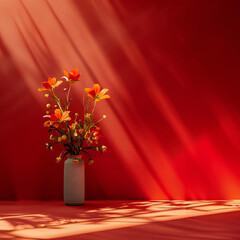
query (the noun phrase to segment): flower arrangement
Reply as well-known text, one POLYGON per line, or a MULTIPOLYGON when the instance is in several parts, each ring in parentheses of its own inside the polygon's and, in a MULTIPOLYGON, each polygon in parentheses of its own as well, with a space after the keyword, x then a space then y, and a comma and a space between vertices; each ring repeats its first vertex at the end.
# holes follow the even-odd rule
POLYGON ((63 89, 67 91, 65 100, 60 99, 54 90, 63 83, 62 79, 57 81, 55 77, 51 78, 49 76, 48 81, 42 82, 43 88, 37 89, 40 91, 48 91, 45 95, 46 98, 51 98, 51 101, 55 104, 46 104, 47 111, 44 117, 49 119, 44 122, 44 127, 49 128, 50 138, 50 142, 46 143, 48 149, 52 150, 54 145, 60 144, 64 147, 60 154, 56 159, 57 162, 63 161, 66 155, 76 156, 82 153, 85 154, 88 159, 88 163, 91 164, 95 161, 91 157, 89 151, 92 150, 98 151, 102 153, 106 151, 107 147, 99 144, 98 139, 103 136, 99 133, 101 128, 97 126, 99 122, 106 118, 105 114, 100 120, 95 120, 94 113, 97 102, 104 99, 110 98, 110 96, 106 94, 109 89, 100 89, 100 84, 94 84, 92 89, 90 88, 85 88, 85 93, 83 99, 83 108, 84 112, 82 118, 80 118, 78 113, 72 113, 69 109, 71 101, 70 97, 70 93, 72 85, 79 81, 80 75, 77 68, 76 68, 69 72, 64 69, 64 75, 62 78, 66 80, 68 84, 68 88, 63 89), (91 106, 90 101, 94 101, 91 106))

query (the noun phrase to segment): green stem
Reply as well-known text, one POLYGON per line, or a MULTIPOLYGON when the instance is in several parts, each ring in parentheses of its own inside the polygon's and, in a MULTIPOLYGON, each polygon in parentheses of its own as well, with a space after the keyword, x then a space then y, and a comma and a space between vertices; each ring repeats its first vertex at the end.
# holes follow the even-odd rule
POLYGON ((96 122, 95 121, 95 125, 101 121, 105 119, 106 118, 102 118, 96 122))
POLYGON ((83 104, 84 114, 85 116, 85 103, 84 105, 85 101, 85 97, 86 95, 84 93, 83 98, 83 104))
POLYGON ((94 106, 91 114, 92 116, 95 109, 96 103, 96 101, 94 101, 94 106))
POLYGON ((66 111, 68 111, 69 101, 69 96, 71 88, 71 81, 70 83, 67 95, 67 100, 66 111))
POLYGON ((61 111, 63 112, 63 111, 60 100, 54 92, 53 88, 52 91, 54 98, 58 105, 61 111))
POLYGON ((87 149, 91 150, 95 150, 96 152, 96 146, 91 146, 93 147, 86 147, 81 150, 83 150, 87 149))
POLYGON ((90 160, 91 158, 91 157, 89 153, 87 151, 83 150, 82 149, 83 154, 84 152, 86 156, 87 154, 90 160))
POLYGON ((72 137, 72 130, 71 130, 69 125, 67 121, 66 124, 66 125, 68 129, 68 132, 70 136, 71 144, 73 148, 74 153, 74 155, 78 147, 76 144, 76 140, 75 142, 73 135, 72 137))
POLYGON ((87 100, 86 104, 84 104, 85 94, 83 98, 84 114, 83 125, 85 124, 85 115, 87 110, 88 110, 89 105, 89 101, 88 97, 87 100))

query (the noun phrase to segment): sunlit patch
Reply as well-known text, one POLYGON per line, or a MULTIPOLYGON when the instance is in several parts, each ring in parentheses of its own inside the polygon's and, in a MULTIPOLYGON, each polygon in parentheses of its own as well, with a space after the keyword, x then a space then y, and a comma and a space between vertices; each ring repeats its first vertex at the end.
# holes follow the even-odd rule
POLYGON ((19 208, 23 213, 25 209, 28 214, 14 214, 9 207, 9 213, 0 214, 0 230, 5 231, 5 236, 11 238, 18 237, 30 239, 52 239, 60 237, 69 237, 77 235, 102 231, 118 229, 128 227, 141 226, 143 229, 146 224, 172 221, 175 220, 183 220, 187 218, 195 218, 203 216, 210 216, 221 213, 228 213, 235 212, 240 210, 240 200, 212 201, 198 201, 166 200, 164 201, 156 200, 154 201, 88 201, 83 208, 69 208, 55 203, 47 203, 41 204, 37 203, 38 212, 44 211, 46 214, 38 214, 34 213, 30 214, 32 208, 37 208, 32 204, 23 206, 19 205, 19 208))

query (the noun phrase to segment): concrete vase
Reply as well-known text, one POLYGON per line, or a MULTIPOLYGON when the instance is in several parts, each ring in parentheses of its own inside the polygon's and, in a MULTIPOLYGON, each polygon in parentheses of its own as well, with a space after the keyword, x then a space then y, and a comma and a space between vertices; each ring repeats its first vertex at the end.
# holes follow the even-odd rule
POLYGON ((84 204, 85 192, 85 179, 84 162, 81 158, 81 156, 69 156, 67 160, 65 160, 64 167, 64 201, 66 205, 82 205, 84 204))

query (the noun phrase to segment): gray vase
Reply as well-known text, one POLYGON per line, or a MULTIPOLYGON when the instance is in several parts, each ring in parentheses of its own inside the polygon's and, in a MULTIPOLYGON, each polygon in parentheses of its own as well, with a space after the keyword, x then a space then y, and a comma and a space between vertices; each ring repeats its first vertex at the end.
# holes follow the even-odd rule
POLYGON ((82 205, 84 204, 85 192, 85 181, 84 166, 84 162, 81 158, 81 156, 69 156, 67 160, 65 160, 64 167, 64 201, 66 205, 82 205))

